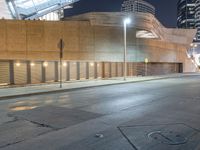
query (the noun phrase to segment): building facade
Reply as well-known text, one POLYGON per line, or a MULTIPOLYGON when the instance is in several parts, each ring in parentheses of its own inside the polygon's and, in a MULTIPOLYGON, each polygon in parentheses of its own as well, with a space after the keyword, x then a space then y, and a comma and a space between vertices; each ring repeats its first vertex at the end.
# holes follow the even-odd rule
POLYGON ((119 77, 123 76, 124 45, 123 38, 123 18, 128 16, 135 22, 127 27, 127 76, 155 75, 182 72, 191 72, 195 70, 195 65, 186 57, 186 52, 196 31, 191 29, 168 29, 162 26, 158 20, 152 14, 144 13, 105 13, 88 13, 68 18, 64 21, 48 21, 38 20, 34 21, 28 20, 0 20, 0 85, 15 84, 29 84, 49 82, 56 82, 60 80, 66 81, 75 80, 81 80, 103 78, 119 77), (64 44, 62 63, 59 65, 60 53, 58 43, 62 37, 64 44), (59 78, 60 71, 59 70, 61 64, 62 68, 62 79, 59 78), (145 59, 149 60, 147 69, 145 69, 145 59), (148 35, 154 35, 154 37, 148 35))
POLYGON ((155 7, 149 3, 146 2, 142 0, 124 0, 123 4, 122 2, 121 11, 124 12, 137 12, 150 13, 154 15, 155 15, 155 7))

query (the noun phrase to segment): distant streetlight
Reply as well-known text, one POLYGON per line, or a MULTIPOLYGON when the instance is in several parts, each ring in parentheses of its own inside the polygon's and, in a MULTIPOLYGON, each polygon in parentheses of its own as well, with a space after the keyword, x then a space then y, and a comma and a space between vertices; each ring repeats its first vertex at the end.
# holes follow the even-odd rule
POLYGON ((196 49, 198 45, 195 43, 191 43, 190 45, 192 49, 192 57, 194 57, 194 53, 195 47, 196 49))
POLYGON ((124 74, 123 72, 124 76, 124 80, 126 80, 126 76, 127 72, 126 74, 127 70, 126 62, 127 58, 126 59, 127 56, 127 44, 126 37, 127 33, 126 35, 126 30, 127 24, 130 24, 131 23, 131 19, 129 18, 125 18, 123 22, 124 24, 124 74))

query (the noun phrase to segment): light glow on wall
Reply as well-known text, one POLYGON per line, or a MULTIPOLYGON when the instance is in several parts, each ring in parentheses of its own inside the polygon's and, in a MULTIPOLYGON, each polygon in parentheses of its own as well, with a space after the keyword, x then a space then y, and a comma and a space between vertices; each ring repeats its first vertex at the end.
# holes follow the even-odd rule
POLYGON ((90 63, 90 67, 91 65, 93 68, 94 64, 95 63, 90 63))
POLYGON ((34 67, 35 65, 36 64, 32 62, 30 65, 32 66, 30 67, 34 67))
POLYGON ((20 67, 21 65, 18 61, 16 64, 17 67, 20 67))
POLYGON ((155 34, 149 31, 145 30, 140 30, 136 32, 136 38, 145 38, 154 39, 159 37, 155 34))
POLYGON ((66 67, 67 65, 66 61, 65 63, 64 61, 63 66, 66 67))
POLYGON ((43 65, 45 67, 49 66, 48 65, 48 62, 44 62, 43 65))

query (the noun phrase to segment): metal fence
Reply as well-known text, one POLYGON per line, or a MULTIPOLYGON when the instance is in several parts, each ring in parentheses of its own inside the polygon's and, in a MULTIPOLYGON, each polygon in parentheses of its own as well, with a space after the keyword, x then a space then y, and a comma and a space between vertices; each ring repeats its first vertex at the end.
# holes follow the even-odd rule
MULTIPOLYGON (((35 62, 27 61, 22 61, 8 60, 6 61, 0 61, 0 85, 10 85, 31 84, 55 82, 60 81, 60 65, 58 61, 33 61, 35 62)), ((84 80, 93 79, 103 79, 117 77, 122 77, 124 68, 122 62, 87 62, 67 61, 63 61, 61 69, 62 71, 62 81, 84 80)), ((166 74, 182 72, 182 63, 150 63, 146 64, 143 62, 139 63, 127 62, 127 76, 145 76, 166 74)))

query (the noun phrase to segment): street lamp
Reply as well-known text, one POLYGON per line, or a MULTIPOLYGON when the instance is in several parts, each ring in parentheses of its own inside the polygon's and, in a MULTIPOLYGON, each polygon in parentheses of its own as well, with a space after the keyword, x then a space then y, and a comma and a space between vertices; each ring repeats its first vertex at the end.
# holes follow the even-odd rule
POLYGON ((131 23, 131 19, 129 18, 125 18, 123 22, 124 24, 124 74, 123 72, 124 76, 124 80, 126 80, 126 76, 127 68, 126 63, 127 51, 127 47, 126 34, 126 30, 127 24, 130 24, 131 23))

